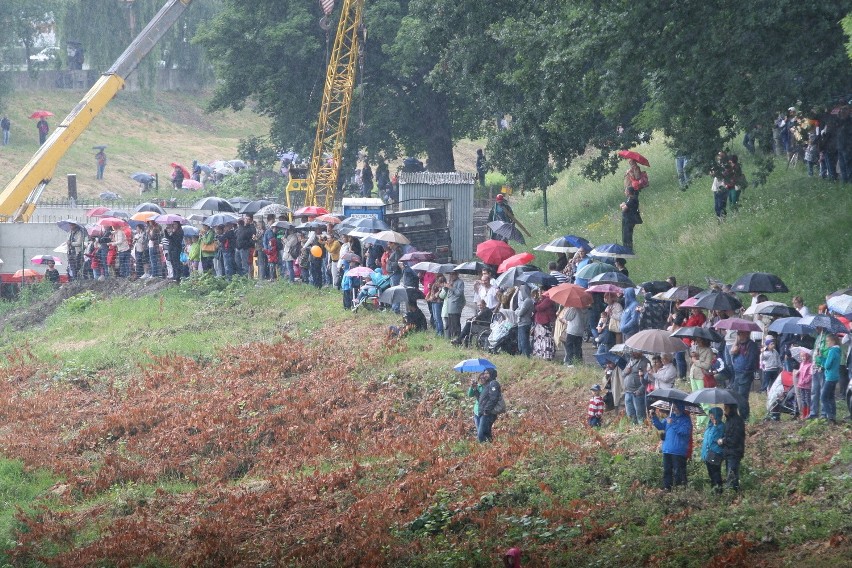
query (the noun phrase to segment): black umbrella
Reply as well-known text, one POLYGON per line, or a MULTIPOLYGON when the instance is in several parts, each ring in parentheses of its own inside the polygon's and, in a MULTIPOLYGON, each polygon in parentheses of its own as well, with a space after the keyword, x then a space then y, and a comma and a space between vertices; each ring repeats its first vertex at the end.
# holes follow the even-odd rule
POLYGON ((242 206, 239 210, 239 214, 245 214, 254 215, 260 210, 269 205, 273 205, 273 201, 265 200, 261 199, 261 200, 252 201, 242 206))
POLYGON ((682 301, 694 296, 702 292, 702 289, 698 287, 689 285, 682 285, 666 290, 660 294, 657 299, 664 300, 680 300, 682 301))
POLYGON ((251 203, 251 199, 239 196, 237 197, 227 198, 228 202, 235 206, 235 207, 240 208, 246 204, 251 203))
POLYGON ((539 271, 534 271, 532 272, 524 272, 517 277, 518 280, 524 283, 545 287, 554 287, 559 284, 558 280, 553 276, 539 271))
POLYGON ((789 291, 787 287, 779 277, 770 273, 756 272, 745 274, 732 284, 732 289, 737 292, 754 292, 777 293, 785 293, 789 291))
POLYGON ((742 303, 735 297, 729 294, 721 292, 710 292, 695 302, 695 307, 718 311, 725 310, 734 311, 742 308, 742 303))
POLYGON ((718 388, 702 388, 691 393, 686 397, 685 401, 690 403, 699 404, 739 404, 737 398, 729 390, 718 388))
POLYGON ((654 398, 660 400, 666 400, 670 402, 674 401, 677 402, 683 402, 689 394, 681 390, 673 388, 659 388, 648 394, 648 398, 654 398))
POLYGON ((192 205, 190 209, 194 209, 219 212, 234 212, 236 211, 233 205, 224 198, 216 197, 207 197, 199 200, 192 205))
POLYGON ((157 204, 149 202, 141 204, 137 206, 134 212, 155 212, 159 214, 165 214, 165 210, 157 204))
POLYGON ((135 181, 142 184, 147 185, 151 184, 155 179, 153 175, 143 172, 133 173, 130 177, 135 181))
POLYGON ((409 288, 399 285, 388 288, 380 294, 379 301, 388 304, 394 304, 413 303, 420 299, 424 298, 422 292, 415 288, 409 288))
POLYGON ((456 266, 455 272, 462 274, 468 274, 479 275, 483 270, 487 269, 491 270, 492 274, 494 273, 496 267, 477 261, 467 261, 469 262, 462 263, 456 266))
POLYGON ((718 333, 712 329, 701 327, 683 327, 671 334, 672 337, 687 338, 703 338, 709 340, 707 341, 718 343, 725 339, 718 333))
POLYGON ((519 242, 525 245, 525 240, 523 236, 513 223, 508 223, 498 220, 487 223, 488 228, 490 229, 492 233, 501 237, 519 242))
POLYGON ((105 145, 96 145, 91 147, 93 148, 92 149, 100 150, 104 150, 108 147, 105 145))
POLYGON ((776 317, 802 317, 800 312, 794 308, 784 305, 771 305, 757 309, 754 313, 776 317))
POLYGON ((644 282, 639 286, 645 291, 646 294, 651 295, 661 293, 670 289, 671 285, 666 281, 650 281, 644 282))

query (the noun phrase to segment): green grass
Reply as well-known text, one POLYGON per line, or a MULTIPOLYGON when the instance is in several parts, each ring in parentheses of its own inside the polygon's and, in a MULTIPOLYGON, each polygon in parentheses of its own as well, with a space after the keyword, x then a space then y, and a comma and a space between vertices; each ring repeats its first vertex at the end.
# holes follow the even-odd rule
POLYGON ((4 552, 12 544, 13 530, 16 526, 15 516, 19 507, 28 514, 33 512, 31 505, 37 497, 43 494, 57 482, 56 478, 49 472, 41 470, 35 471, 27 471, 19 460, 11 460, 0 457, 0 566, 6 566, 8 562, 4 552))
MULTIPOLYGON (((694 179, 686 192, 679 191, 673 158, 660 141, 638 148, 650 161, 650 186, 641 193, 641 209, 644 223, 635 228, 634 241, 638 257, 628 262, 631 279, 637 283, 676 275, 679 282, 705 286, 707 276, 730 283, 746 272, 771 272, 781 276, 791 292, 771 299, 788 302, 791 295, 802 294, 812 311, 827 294, 852 283, 852 235, 848 213, 852 208, 852 193, 847 186, 808 177, 802 166, 789 171, 780 159, 765 185, 746 189, 740 200, 741 208, 721 224, 714 216, 710 179, 706 176, 694 179)), ((596 183, 579 177, 580 164, 575 164, 548 192, 548 227, 543 224, 542 193, 515 194, 512 200, 516 214, 535 236, 527 241, 527 249, 560 235, 577 233, 597 244, 621 241, 620 204, 623 200, 622 179, 623 170, 596 183)), ((755 167, 750 156, 744 152, 739 154, 747 177, 755 167)), ((541 265, 554 256, 545 253, 541 265)))
MULTIPOLYGON (((161 196, 171 194, 166 190, 173 160, 189 166, 195 158, 201 163, 236 158, 238 139, 266 133, 270 121, 247 110, 237 113, 226 111, 206 115, 204 108, 208 95, 203 94, 168 92, 158 93, 121 92, 101 112, 59 162, 52 182, 45 191, 43 199, 67 197, 65 175, 76 172, 79 198, 95 197, 102 191, 113 191, 126 198, 138 197, 138 185, 128 177, 138 171, 159 173, 161 196), (108 161, 103 181, 96 180, 93 145, 107 145, 108 161)), ((0 112, 7 112, 12 124, 10 145, 0 148, 0 188, 4 187, 30 159, 39 147, 35 121, 27 118, 35 109, 47 109, 57 115, 48 119, 52 131, 84 96, 85 91, 50 90, 37 92, 19 91, 11 93, 0 112)))

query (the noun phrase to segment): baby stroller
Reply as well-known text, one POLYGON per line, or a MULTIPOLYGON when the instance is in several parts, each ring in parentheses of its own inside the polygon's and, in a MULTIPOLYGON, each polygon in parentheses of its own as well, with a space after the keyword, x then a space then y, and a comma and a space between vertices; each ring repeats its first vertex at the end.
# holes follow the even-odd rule
POLYGON ((780 420, 781 413, 789 414, 793 416, 798 416, 798 409, 793 382, 793 374, 788 371, 782 371, 771 386, 767 394, 767 403, 766 403, 768 414, 767 419, 776 421, 780 420))
POLYGON ((480 340, 480 346, 484 348, 491 353, 506 353, 512 355, 516 355, 518 351, 516 315, 513 310, 506 309, 502 309, 492 317, 490 332, 482 332, 481 339, 485 333, 489 333, 484 342, 480 340))
POLYGON ((374 281, 371 277, 371 282, 362 287, 352 309, 353 312, 357 312, 358 308, 363 307, 369 310, 377 310, 381 309, 381 305, 379 299, 380 294, 391 286, 391 280, 389 275, 384 275, 374 281))

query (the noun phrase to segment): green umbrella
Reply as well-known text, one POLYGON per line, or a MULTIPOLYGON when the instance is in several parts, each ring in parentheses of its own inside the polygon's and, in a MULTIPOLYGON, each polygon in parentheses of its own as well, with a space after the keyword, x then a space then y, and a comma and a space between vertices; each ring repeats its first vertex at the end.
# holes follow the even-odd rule
POLYGON ((574 277, 589 280, 593 277, 613 270, 613 265, 602 262, 591 262, 576 272, 574 277))

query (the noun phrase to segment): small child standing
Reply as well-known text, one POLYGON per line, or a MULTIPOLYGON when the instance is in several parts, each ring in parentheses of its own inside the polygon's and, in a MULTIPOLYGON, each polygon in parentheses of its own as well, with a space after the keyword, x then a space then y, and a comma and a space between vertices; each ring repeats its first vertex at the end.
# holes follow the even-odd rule
POLYGON ((804 154, 804 159, 807 164, 808 177, 813 177, 814 173, 814 167, 819 165, 820 153, 816 133, 811 132, 808 136, 808 142, 804 154))
POLYGON ((594 393, 589 402, 588 411, 588 424, 592 427, 600 427, 602 423, 602 417, 605 406, 603 398, 600 395, 602 389, 599 384, 594 384, 590 390, 594 393))
POLYGON ((761 392, 767 393, 778 376, 781 368, 781 361, 779 353, 775 348, 775 341, 773 337, 768 337, 765 341, 764 348, 760 356, 760 367, 762 371, 762 377, 761 392))
POLYGON ((800 356, 800 365, 798 371, 798 381, 796 385, 797 391, 797 401, 801 420, 807 419, 810 413, 811 389, 812 384, 813 362, 811 358, 811 352, 802 348, 800 356))

